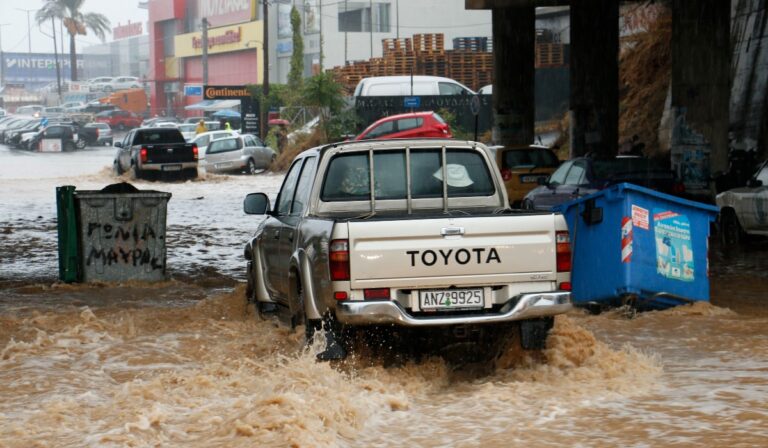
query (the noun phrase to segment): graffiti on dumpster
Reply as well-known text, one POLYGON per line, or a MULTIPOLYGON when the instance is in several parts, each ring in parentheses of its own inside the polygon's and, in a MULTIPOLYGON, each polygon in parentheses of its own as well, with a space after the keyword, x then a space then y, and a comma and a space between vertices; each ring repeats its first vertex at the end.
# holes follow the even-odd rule
POLYGON ((689 219, 685 216, 668 210, 654 209, 653 214, 657 261, 657 273, 667 278, 684 281, 694 281, 694 263, 689 219))
POLYGON ((151 242, 162 239, 162 235, 158 238, 157 233, 151 225, 147 223, 130 225, 125 227, 108 223, 89 222, 87 226, 88 241, 94 241, 94 234, 99 237, 97 241, 101 241, 100 248, 93 244, 85 251, 87 255, 86 266, 97 264, 104 266, 111 266, 121 264, 133 266, 148 266, 153 270, 159 270, 163 269, 164 260, 156 256, 151 248, 155 244, 151 242))

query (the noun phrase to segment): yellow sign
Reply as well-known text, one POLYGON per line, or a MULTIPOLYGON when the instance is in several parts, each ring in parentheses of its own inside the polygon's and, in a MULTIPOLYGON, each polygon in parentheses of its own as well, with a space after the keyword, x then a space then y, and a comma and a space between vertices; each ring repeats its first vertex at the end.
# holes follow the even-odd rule
MULTIPOLYGON (((263 26, 263 21, 253 21, 224 27, 212 28, 208 30, 208 54, 213 54, 257 48, 262 50, 263 26)), ((202 56, 202 32, 195 32, 175 36, 174 40, 175 48, 175 56, 180 58, 202 56)))

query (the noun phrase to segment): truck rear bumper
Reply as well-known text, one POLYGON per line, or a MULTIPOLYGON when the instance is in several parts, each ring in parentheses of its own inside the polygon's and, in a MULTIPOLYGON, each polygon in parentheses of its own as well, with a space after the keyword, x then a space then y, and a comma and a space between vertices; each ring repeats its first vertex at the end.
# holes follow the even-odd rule
POLYGON ((336 306, 336 318, 343 323, 353 325, 363 325, 392 324, 409 327, 424 327, 454 325, 481 324, 487 324, 516 321, 528 319, 552 316, 565 313, 572 309, 571 293, 566 291, 552 291, 537 293, 525 293, 512 298, 497 312, 479 315, 444 315, 432 317, 412 316, 399 303, 392 301, 352 301, 338 302, 336 306))
POLYGON ((196 168, 198 167, 198 161, 189 161, 187 162, 171 162, 151 164, 145 164, 140 166, 140 169, 146 171, 159 171, 166 172, 179 171, 196 168))

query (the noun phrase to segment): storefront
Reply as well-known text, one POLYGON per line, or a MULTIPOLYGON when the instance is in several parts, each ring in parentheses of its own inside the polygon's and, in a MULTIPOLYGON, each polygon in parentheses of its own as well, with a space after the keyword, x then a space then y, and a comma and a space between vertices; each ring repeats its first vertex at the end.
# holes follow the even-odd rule
POLYGON ((255 0, 198 0, 187 2, 180 0, 151 0, 149 4, 150 40, 153 44, 151 58, 154 72, 151 81, 151 113, 184 116, 197 113, 185 111, 184 107, 202 101, 203 70, 202 53, 202 16, 208 20, 208 84, 219 85, 238 85, 257 84, 262 82, 263 40, 263 21, 257 21, 258 11, 255 0))

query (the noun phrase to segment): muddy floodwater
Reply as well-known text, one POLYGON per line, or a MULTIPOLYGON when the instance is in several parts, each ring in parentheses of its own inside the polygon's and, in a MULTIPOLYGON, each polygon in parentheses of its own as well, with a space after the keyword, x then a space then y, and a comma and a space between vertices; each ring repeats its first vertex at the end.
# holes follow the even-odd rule
POLYGON ((0 447, 253 447, 257 446, 336 447, 510 447, 515 446, 768 447, 768 362, 767 243, 757 241, 740 250, 724 251, 712 242, 710 271, 713 302, 627 317, 621 310, 594 316, 578 311, 558 318, 542 355, 511 359, 490 372, 455 366, 436 358, 387 363, 364 351, 338 365, 314 362, 322 343, 305 349, 301 328, 295 331, 258 318, 245 300, 243 245, 256 226, 257 220, 241 213, 244 194, 262 190, 275 198, 281 175, 211 176, 188 182, 136 182, 139 188, 171 192, 167 231, 169 280, 165 282, 67 285, 58 282, 55 187, 74 184, 80 190, 99 189, 118 180, 109 171, 113 150, 93 148, 70 154, 28 154, 0 148, 0 447))

